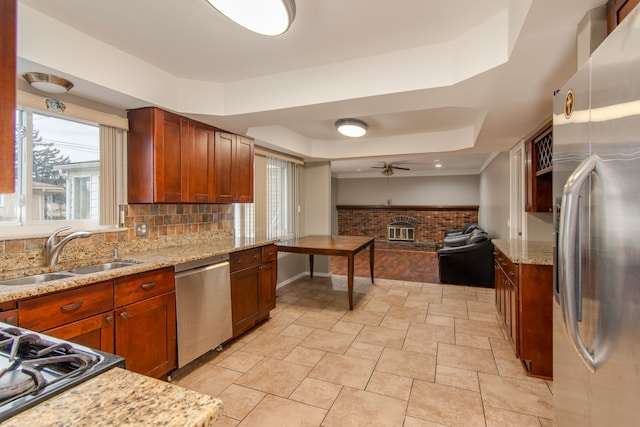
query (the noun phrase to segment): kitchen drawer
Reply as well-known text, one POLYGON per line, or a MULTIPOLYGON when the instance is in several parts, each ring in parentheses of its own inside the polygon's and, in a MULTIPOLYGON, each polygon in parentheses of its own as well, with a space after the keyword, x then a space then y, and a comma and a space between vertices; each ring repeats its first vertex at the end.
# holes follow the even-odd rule
POLYGON ((229 255, 230 267, 230 271, 232 272, 244 269, 252 266, 262 264, 262 247, 232 253, 229 255))
POLYGON ((511 281, 514 286, 518 287, 518 269, 517 265, 512 262, 500 251, 496 249, 495 257, 496 261, 501 269, 503 270, 507 278, 511 281))
POLYGON ((115 290, 114 295, 115 307, 119 307, 169 292, 174 291, 175 287, 174 278, 174 272, 172 267, 141 273, 120 278, 115 280, 115 290))
POLYGON ((277 249, 275 245, 269 245, 262 247, 262 262, 266 262, 273 261, 277 260, 277 253, 278 255, 277 249))
POLYGON ((73 289, 30 299, 18 302, 19 318, 19 326, 39 332, 98 314, 113 309, 114 305, 113 281, 106 281, 80 288, 73 289))

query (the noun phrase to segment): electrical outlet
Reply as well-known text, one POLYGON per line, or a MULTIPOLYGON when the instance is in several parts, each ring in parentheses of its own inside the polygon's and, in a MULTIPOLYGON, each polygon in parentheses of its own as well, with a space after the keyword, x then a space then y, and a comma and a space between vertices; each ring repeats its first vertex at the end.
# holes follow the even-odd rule
POLYGON ((134 224, 134 232, 136 237, 148 237, 149 235, 149 230, 148 223, 146 222, 138 222, 134 224))

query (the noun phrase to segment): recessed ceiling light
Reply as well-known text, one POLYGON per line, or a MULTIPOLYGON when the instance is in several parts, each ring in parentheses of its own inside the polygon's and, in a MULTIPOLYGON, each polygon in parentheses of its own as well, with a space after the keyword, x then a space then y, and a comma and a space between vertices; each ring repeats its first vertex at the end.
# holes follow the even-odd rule
POLYGON ((23 78, 33 87, 39 90, 50 93, 61 94, 70 90, 75 85, 66 79, 51 74, 35 72, 28 72, 23 74, 23 78))
POLYGON ((208 3, 225 16, 236 23, 250 30, 260 34, 271 36, 281 35, 288 30, 295 17, 296 9, 294 0, 207 0, 208 3))
POLYGON ((442 164, 438 164, 440 163, 436 164, 435 165, 436 168, 441 168, 442 166, 442 164))
POLYGON ((367 123, 361 120, 352 118, 344 118, 336 121, 335 124, 336 129, 344 136, 353 137, 361 137, 365 135, 367 131, 368 127, 367 123))

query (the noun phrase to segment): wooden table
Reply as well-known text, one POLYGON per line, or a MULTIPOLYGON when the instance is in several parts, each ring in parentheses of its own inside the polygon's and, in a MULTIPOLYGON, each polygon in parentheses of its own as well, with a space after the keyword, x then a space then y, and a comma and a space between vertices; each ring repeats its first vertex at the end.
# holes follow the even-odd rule
POLYGON ((279 242, 276 244, 278 251, 306 254, 309 254, 310 270, 311 277, 313 277, 314 255, 342 256, 346 256, 348 260, 348 287, 349 309, 353 309, 354 255, 370 246, 370 270, 372 285, 374 280, 374 238, 358 236, 342 236, 316 235, 314 236, 306 236, 279 242))

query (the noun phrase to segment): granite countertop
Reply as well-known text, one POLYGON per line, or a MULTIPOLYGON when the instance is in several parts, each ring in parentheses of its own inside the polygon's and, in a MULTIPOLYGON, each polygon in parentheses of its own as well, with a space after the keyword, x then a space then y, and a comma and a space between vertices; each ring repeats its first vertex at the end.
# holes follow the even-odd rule
POLYGON ((204 427, 209 426, 219 419, 223 410, 222 400, 206 395, 119 368, 114 368, 5 421, 2 426, 124 426, 175 426, 204 427))
MULTIPOLYGON (((277 242, 275 240, 236 237, 238 238, 217 239, 203 244, 179 246, 127 254, 117 260, 122 261, 135 261, 140 263, 131 266, 95 273, 80 275, 39 284, 4 286, 0 285, 0 303, 22 299, 68 289, 115 278, 165 267, 196 260, 266 245, 277 242)), ((67 266, 62 264, 53 269, 49 267, 19 271, 13 271, 0 275, 0 280, 74 268, 80 265, 67 266)), ((115 261, 112 259, 97 259, 92 262, 86 262, 84 265, 115 261)))
POLYGON ((549 241, 539 241, 517 240, 492 240, 494 246, 502 252, 515 264, 553 265, 553 242, 549 241))

